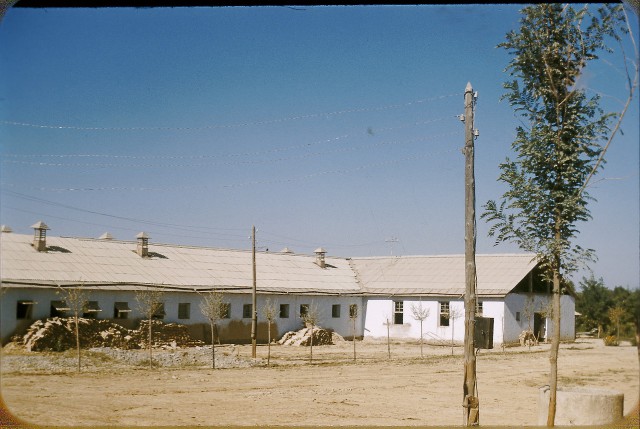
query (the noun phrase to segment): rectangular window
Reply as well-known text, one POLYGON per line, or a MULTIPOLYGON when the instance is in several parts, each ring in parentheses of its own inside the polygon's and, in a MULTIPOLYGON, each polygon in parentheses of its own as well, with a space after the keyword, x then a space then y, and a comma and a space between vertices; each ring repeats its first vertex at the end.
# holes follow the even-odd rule
POLYGON ((70 310, 70 309, 64 300, 58 300, 54 301, 51 301, 50 310, 50 317, 65 317, 65 312, 71 311, 70 310))
POLYGON ((394 324, 403 324, 403 301, 394 301, 394 324))
POLYGON ((336 304, 332 305, 332 318, 340 318, 341 308, 340 304, 336 304))
POLYGON ((349 317, 352 319, 357 318, 358 314, 358 308, 357 304, 351 304, 349 307, 349 317))
POLYGON ((252 318, 252 304, 244 304, 243 307, 243 318, 252 318))
POLYGON ((300 307, 300 317, 303 318, 308 314, 309 308, 309 304, 301 304, 300 307))
POLYGON ((35 303, 34 301, 21 300, 17 302, 16 315, 16 319, 32 319, 32 310, 35 303))
POLYGON ((280 304, 279 311, 279 317, 282 318, 289 318, 289 304, 280 304))
POLYGON ((84 305, 82 317, 84 318, 97 319, 97 317, 98 313, 102 311, 97 301, 87 301, 84 305))
POLYGON ((483 317, 483 302, 481 301, 477 301, 476 310, 476 316, 483 317))
POLYGON ((114 305, 114 319, 127 319, 132 311, 129 307, 127 302, 115 302, 114 305))
POLYGON ((164 303, 159 303, 156 308, 156 310, 153 315, 152 318, 158 320, 164 319, 165 315, 166 315, 164 303))
POLYGON ((178 319, 190 319, 190 303, 179 303, 178 306, 178 319))
POLYGON ((450 304, 449 302, 439 302, 440 317, 439 318, 439 326, 449 326, 450 304))
POLYGON ((516 321, 520 322, 519 321, 521 320, 521 317, 520 312, 516 312, 516 321))
POLYGON ((230 319, 231 315, 230 316, 231 310, 231 304, 229 303, 222 303, 222 318, 225 319, 230 319))

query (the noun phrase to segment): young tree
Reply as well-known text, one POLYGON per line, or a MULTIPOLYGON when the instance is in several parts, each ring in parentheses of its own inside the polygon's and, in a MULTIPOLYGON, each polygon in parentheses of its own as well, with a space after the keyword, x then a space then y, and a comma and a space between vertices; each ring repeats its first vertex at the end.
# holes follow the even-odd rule
POLYGON ((608 314, 609 319, 616 327, 616 338, 619 342, 620 328, 620 322, 621 318, 625 315, 625 309, 619 305, 609 309, 608 314))
POLYGON ((307 327, 310 328, 310 363, 314 362, 313 361, 313 338, 315 326, 319 323, 321 318, 319 309, 317 305, 312 302, 307 308, 306 306, 306 311, 299 315, 307 327))
POLYGON ((355 363, 356 361, 356 321, 358 317, 358 305, 356 304, 351 304, 349 307, 349 317, 352 323, 352 330, 353 352, 353 359, 355 363))
POLYGON ((388 315, 385 320, 384 325, 386 325, 387 329, 387 343, 388 355, 388 359, 391 359, 390 342, 390 331, 391 321, 388 315))
POLYGON ((420 347, 421 357, 423 357, 423 324, 424 320, 428 317, 430 313, 430 309, 422 306, 422 302, 420 302, 419 305, 411 304, 410 309, 412 313, 414 319, 420 321, 420 347))
POLYGON ((455 320, 463 315, 463 310, 456 308, 450 308, 449 312, 447 316, 450 321, 451 331, 451 348, 452 346, 451 352, 452 356, 454 353, 454 336, 455 324, 455 320))
POLYGON ((210 322, 212 353, 212 369, 215 369, 215 334, 218 321, 224 317, 227 311, 228 307, 224 301, 222 293, 214 291, 211 291, 206 294, 202 295, 202 299, 199 305, 202 314, 210 322))
POLYGON ((507 70, 514 79, 503 84, 507 90, 505 97, 524 121, 517 129, 516 138, 512 145, 517 156, 516 160, 507 159, 500 166, 502 171, 499 180, 507 184, 509 189, 504 193, 500 205, 494 201, 487 202, 483 217, 493 224, 489 231, 490 236, 496 236, 496 242, 514 242, 524 250, 535 253, 548 281, 553 283, 554 331, 550 356, 550 398, 547 424, 552 427, 555 421, 557 382, 557 366, 560 337, 560 297, 566 276, 576 270, 577 264, 593 257, 593 251, 579 247, 573 241, 578 232, 577 223, 591 218, 586 204, 590 198, 585 189, 589 180, 601 165, 601 158, 613 134, 609 126, 615 114, 605 114, 599 106, 599 96, 588 98, 578 80, 588 62, 598 58, 599 52, 609 50, 606 43, 610 40, 619 40, 618 31, 624 20, 623 7, 606 5, 599 8, 597 15, 591 14, 587 6, 577 11, 570 5, 538 4, 523 8, 520 30, 508 32, 505 42, 499 45, 513 55, 507 70))
POLYGON ((58 285, 59 290, 57 293, 61 294, 64 298, 66 305, 74 320, 77 357, 77 371, 81 372, 81 352, 80 337, 79 318, 84 313, 88 296, 87 291, 81 286, 64 288, 58 285))
POLYGON ((146 287, 146 288, 138 290, 135 293, 136 300, 138 304, 138 309, 140 312, 148 322, 148 337, 149 359, 149 367, 153 368, 152 351, 152 345, 153 341, 152 332, 152 328, 154 316, 162 310, 164 303, 163 304, 164 291, 158 288, 146 287))
POLYGON ((270 366, 270 357, 271 335, 271 328, 274 321, 277 315, 277 305, 268 298, 265 303, 262 309, 263 316, 267 320, 268 324, 268 350, 267 365, 270 366))

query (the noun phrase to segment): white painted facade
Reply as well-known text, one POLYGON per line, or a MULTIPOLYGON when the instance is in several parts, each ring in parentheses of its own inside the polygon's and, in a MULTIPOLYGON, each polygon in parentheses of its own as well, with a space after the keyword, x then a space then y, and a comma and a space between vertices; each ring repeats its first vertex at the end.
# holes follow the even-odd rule
MULTIPOLYGON (((358 306, 358 315, 355 320, 356 336, 361 336, 362 328, 362 297, 321 296, 280 294, 258 295, 257 300, 259 331, 260 338, 266 338, 266 321, 263 310, 268 298, 275 306, 277 314, 272 327, 272 335, 278 338, 286 332, 300 329, 304 326, 300 314, 300 306, 305 305, 317 309, 319 316, 319 325, 347 337, 352 337, 353 323, 349 316, 350 305, 358 306), (281 311, 281 306, 289 306, 281 311)), ((4 291, 0 304, 0 309, 2 316, 2 339, 5 343, 15 331, 23 330, 36 320, 50 318, 52 301, 64 300, 64 296, 56 293, 56 288, 9 288, 4 291), (18 302, 31 302, 29 318, 18 318, 17 309, 18 302)), ((128 327, 134 327, 140 319, 144 318, 138 307, 135 292, 131 291, 97 290, 87 290, 87 300, 97 302, 101 310, 96 315, 96 319, 108 319, 128 327), (125 318, 117 318, 116 303, 125 303, 131 311, 119 314, 125 318)), ((166 292, 163 297, 165 315, 163 321, 167 323, 177 323, 187 325, 201 325, 208 326, 209 322, 202 313, 199 306, 202 298, 199 294, 191 292, 166 292), (179 304, 188 304, 188 317, 180 319, 179 304)), ((223 293, 223 300, 230 305, 230 317, 219 321, 218 328, 223 338, 227 337, 235 342, 250 341, 251 318, 246 315, 244 306, 251 306, 251 295, 243 293, 223 293), (246 338, 242 333, 246 329, 246 338), (231 328, 233 332, 227 332, 231 328)), ((201 335, 205 339, 209 338, 205 335, 201 335)))
MULTIPOLYGON (((47 237, 47 243, 34 243, 32 236, 2 232, 0 239, 2 293, 0 297, 0 338, 4 344, 16 332, 24 331, 32 321, 51 317, 51 302, 63 299, 57 292, 58 287, 81 287, 87 291, 89 301, 96 301, 101 309, 95 316, 100 319, 112 319, 131 329, 142 316, 137 307, 135 291, 149 287, 165 289, 164 321, 188 325, 196 336, 206 340, 207 321, 200 311, 201 294, 214 289, 223 294, 230 307, 230 317, 221 321, 218 329, 221 338, 234 342, 248 341, 250 337, 252 273, 251 251, 145 243, 149 253, 139 254, 135 242, 65 237, 47 237), (126 319, 117 318, 116 303, 127 303, 126 319), (29 314, 25 314, 21 302, 29 302, 29 314), (179 308, 189 316, 179 317, 179 308)), ((464 337, 464 255, 349 258, 325 258, 323 253, 316 255, 293 254, 289 252, 261 252, 257 255, 258 315, 258 338, 264 341, 267 330, 262 308, 269 297, 278 308, 288 306, 288 317, 278 314, 271 337, 279 337, 286 332, 301 329, 300 306, 306 305, 318 308, 320 325, 348 338, 353 337, 353 325, 349 315, 349 306, 358 305, 355 337, 373 337, 420 338, 420 321, 414 318, 411 306, 421 306, 430 312, 422 325, 425 340, 462 342, 464 337), (441 308, 448 308, 449 319, 440 317, 441 308)), ((546 287, 533 279, 537 264, 533 255, 477 255, 478 280, 477 292, 483 316, 494 318, 494 344, 517 342, 521 332, 529 326, 526 314, 527 297, 531 297, 529 306, 539 313, 547 304, 550 295, 542 293, 524 293, 519 291, 545 291, 546 287)), ((563 295, 561 333, 562 340, 573 340, 575 330, 573 297, 563 295)), ((538 325, 542 324, 547 334, 554 328, 538 314, 538 325)))
MULTIPOLYGON (((420 321, 415 318, 411 308, 421 306, 429 311, 427 318, 421 323, 424 341, 464 342, 464 301, 442 297, 438 298, 426 297, 421 299, 416 297, 396 297, 394 298, 367 298, 364 303, 366 316, 363 337, 382 338, 387 336, 387 322, 389 321, 389 335, 393 338, 420 339, 420 321), (449 324, 441 324, 440 307, 441 302, 448 302, 451 314, 457 315, 448 320, 449 324), (395 314, 396 302, 402 302, 403 312, 402 323, 395 323, 395 314)), ((531 308, 531 329, 533 329, 534 314, 542 312, 549 306, 550 296, 545 294, 524 294, 512 293, 503 298, 478 299, 482 307, 482 317, 494 318, 493 344, 501 344, 518 343, 521 332, 529 328, 525 304, 531 308), (527 297, 531 297, 532 304, 528 304, 527 297)), ((570 296, 564 294, 561 298, 561 341, 569 341, 575 339, 575 300, 570 296)), ((542 321, 544 332, 548 337, 553 331, 553 324, 550 318, 545 316, 542 321)))

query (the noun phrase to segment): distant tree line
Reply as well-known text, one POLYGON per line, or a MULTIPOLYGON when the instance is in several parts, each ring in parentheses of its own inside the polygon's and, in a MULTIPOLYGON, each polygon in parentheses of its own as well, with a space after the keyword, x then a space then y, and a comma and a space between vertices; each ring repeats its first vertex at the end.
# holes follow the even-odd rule
POLYGON ((580 290, 577 294, 576 303, 576 311, 581 314, 576 319, 578 333, 593 330, 601 336, 610 335, 634 341, 636 333, 636 325, 640 320, 640 289, 629 289, 618 285, 612 289, 606 287, 602 278, 597 279, 593 276, 589 278, 583 278, 580 284, 580 290))

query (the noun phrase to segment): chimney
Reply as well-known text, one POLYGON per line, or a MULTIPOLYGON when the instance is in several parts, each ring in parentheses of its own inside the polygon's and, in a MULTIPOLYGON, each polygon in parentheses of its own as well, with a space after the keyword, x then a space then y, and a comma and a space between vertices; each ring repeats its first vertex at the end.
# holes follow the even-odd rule
POLYGON ((287 247, 283 248, 280 252, 281 253, 289 254, 293 254, 293 251, 291 250, 287 247))
POLYGON ((34 234, 33 247, 39 252, 47 252, 46 241, 46 230, 50 229, 44 222, 40 221, 35 224, 31 226, 34 230, 34 234))
POLYGON ((99 239, 104 240, 112 240, 113 238, 112 234, 108 233, 110 232, 106 232, 100 236, 99 239))
POLYGON ((314 252, 316 255, 316 259, 315 263, 321 268, 325 268, 325 258, 326 250, 321 247, 318 247, 314 252))
POLYGON ((141 232, 136 236, 137 240, 137 254, 141 257, 145 258, 148 257, 148 243, 149 237, 145 232, 141 232))

